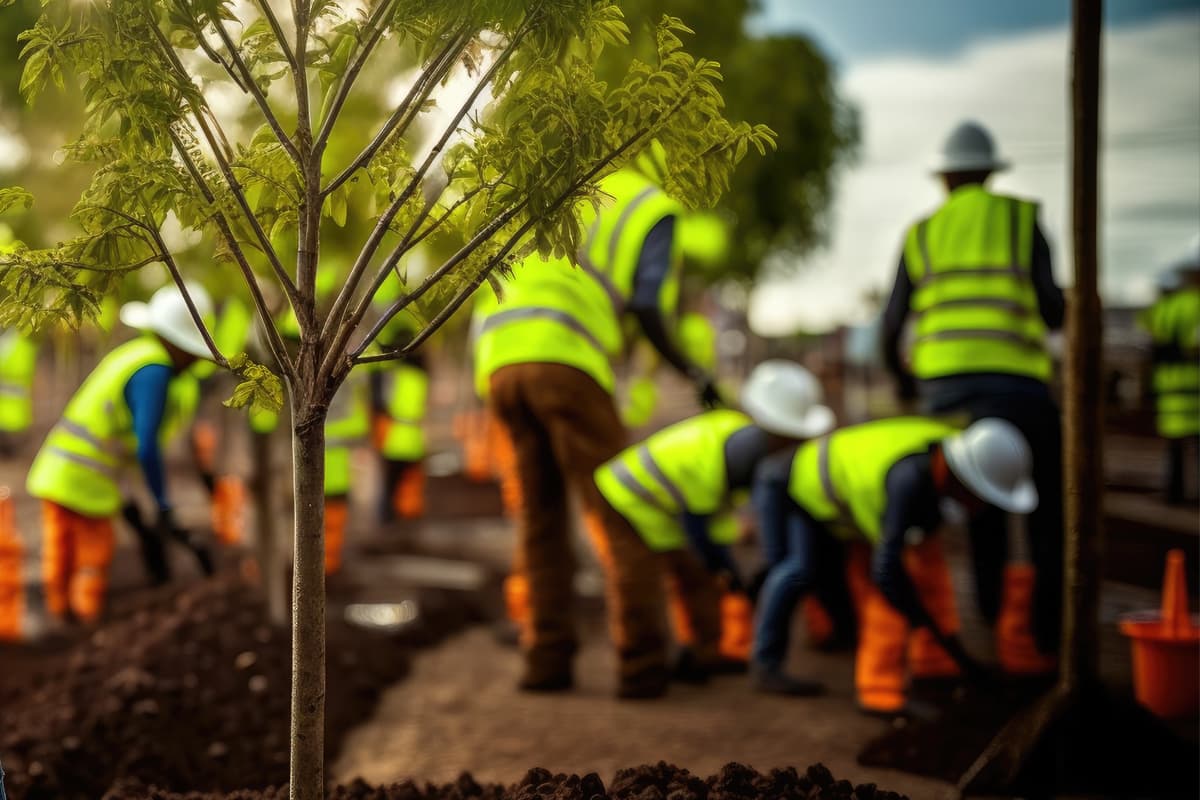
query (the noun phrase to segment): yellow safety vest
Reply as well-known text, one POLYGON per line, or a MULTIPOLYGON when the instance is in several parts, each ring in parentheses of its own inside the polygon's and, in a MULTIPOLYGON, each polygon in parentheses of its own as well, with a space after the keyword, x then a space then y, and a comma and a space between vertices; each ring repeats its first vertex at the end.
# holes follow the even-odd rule
POLYGON ((1051 361, 1045 346, 1045 329, 1032 280, 1032 256, 1037 207, 1034 203, 990 193, 978 184, 957 189, 935 214, 911 227, 905 243, 905 260, 914 291, 910 308, 916 319, 911 356, 913 374, 921 379, 980 372, 1021 375, 1047 382, 1051 373, 1051 361))
POLYGON ((905 457, 928 451, 933 444, 956 432, 953 426, 922 417, 902 417, 875 421, 839 429, 824 437, 807 442, 798 449, 794 457, 789 478, 789 495, 816 520, 829 524, 834 533, 844 538, 860 535, 873 544, 878 542, 886 503, 886 476, 893 466, 905 457))
POLYGON ((122 501, 119 485, 120 471, 132 461, 136 450, 136 439, 132 426, 132 415, 124 396, 125 386, 134 373, 148 365, 173 366, 166 349, 153 336, 143 336, 118 347, 103 359, 71 399, 61 419, 51 430, 33 462, 27 478, 27 489, 32 496, 54 502, 80 514, 93 517, 110 517, 120 509, 122 501))
POLYGON ((1179 350, 1179 360, 1162 361, 1155 364, 1153 375, 1153 386, 1156 397, 1156 422, 1159 435, 1168 438, 1181 438, 1200 434, 1200 288, 1189 287, 1164 296, 1142 314, 1142 322, 1157 345, 1175 345, 1179 350))
POLYGON ((424 420, 426 413, 429 383, 428 373, 424 370, 411 364, 401 362, 394 365, 388 365, 382 376, 383 384, 382 388, 387 410, 388 426, 379 451, 385 459, 396 461, 418 461, 425 456, 424 420))
MULTIPOLYGON (((627 167, 602 180, 601 190, 613 199, 596 212, 589 203, 582 211, 586 240, 578 255, 578 268, 566 258, 544 260, 535 253, 517 267, 512 278, 504 282, 504 303, 498 303, 485 291, 476 305, 477 330, 475 368, 476 389, 486 396, 489 377, 501 367, 522 363, 560 363, 582 370, 611 394, 615 383, 612 362, 621 355, 625 342, 621 321, 633 292, 635 272, 645 238, 660 220, 682 214, 682 207, 647 178, 627 167)), ((680 253, 676 236, 671 270, 660 293, 659 304, 666 315, 674 314, 678 302, 680 253)))
POLYGON ((351 451, 366 441, 370 432, 370 414, 369 387, 363 370, 356 370, 351 372, 334 396, 328 411, 325 428, 325 465, 324 488, 326 496, 337 497, 349 494, 351 481, 351 451))
MULTIPOLYGON (((596 470, 595 482, 602 495, 638 532, 652 550, 658 552, 686 548, 687 542, 680 519, 684 513, 707 517, 727 508, 730 502, 730 492, 727 481, 724 449, 726 441, 736 432, 753 424, 749 417, 738 411, 716 409, 668 427, 626 450, 596 470)), ((719 544, 730 544, 736 536, 736 526, 710 526, 709 535, 719 544)))
POLYGON ((20 433, 29 429, 33 419, 33 407, 32 390, 36 367, 38 348, 37 342, 15 329, 10 329, 0 336, 0 431, 8 433, 20 433))
MULTIPOLYGON (((231 297, 224 304, 213 331, 213 339, 219 351, 227 358, 231 359, 245 352, 254 321, 253 313, 247 305, 235 297, 231 297)), ((196 363, 190 371, 202 380, 216 373, 217 366, 213 361, 204 360, 196 363)))

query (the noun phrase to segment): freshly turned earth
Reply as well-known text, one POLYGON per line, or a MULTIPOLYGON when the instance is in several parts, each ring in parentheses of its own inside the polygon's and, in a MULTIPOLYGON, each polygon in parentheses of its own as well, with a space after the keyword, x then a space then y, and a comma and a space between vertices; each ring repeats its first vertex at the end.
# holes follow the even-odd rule
MULTIPOLYGON (((906 800, 906 796, 876 788, 874 784, 854 785, 847 781, 839 781, 821 764, 810 766, 802 775, 793 768, 777 769, 765 774, 737 763, 729 763, 716 775, 703 779, 675 766, 661 762, 619 771, 608 788, 594 772, 584 776, 555 774, 542 769, 531 769, 520 782, 510 786, 480 785, 466 772, 453 784, 421 786, 409 781, 388 786, 373 786, 360 782, 334 788, 326 795, 329 800, 552 800, 750 800, 760 798, 778 800, 906 800)), ((287 800, 286 786, 257 791, 242 790, 226 794, 175 794, 135 784, 114 788, 103 800, 287 800)))
MULTIPOLYGON (((258 591, 231 573, 175 591, 154 590, 139 599, 140 607, 93 630, 73 644, 38 653, 5 651, 0 657, 6 668, 0 670, 0 746, 9 796, 26 800, 96 800, 126 778, 174 790, 222 792, 275 786, 288 780, 287 761, 291 648, 289 631, 269 627, 258 591)), ((354 628, 332 613, 327 623, 327 756, 335 758, 345 734, 371 714, 382 691, 405 677, 413 652, 473 622, 477 613, 463 598, 445 593, 421 594, 421 618, 411 629, 389 636, 354 628)))

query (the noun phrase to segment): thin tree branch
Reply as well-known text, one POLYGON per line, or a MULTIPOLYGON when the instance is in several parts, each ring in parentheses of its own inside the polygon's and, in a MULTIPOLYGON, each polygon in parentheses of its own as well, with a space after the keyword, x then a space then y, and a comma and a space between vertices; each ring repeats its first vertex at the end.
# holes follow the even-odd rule
POLYGON ((268 346, 288 381, 295 381, 295 367, 277 330, 269 307, 262 293, 261 288, 251 266, 233 234, 229 221, 216 205, 215 196, 197 167, 192 161, 183 143, 173 130, 171 136, 187 170, 205 198, 214 207, 214 217, 223 236, 241 270, 257 311, 264 324, 268 346))
POLYGON ((163 262, 167 267, 183 298, 190 314, 214 360, 218 365, 226 369, 230 369, 229 362, 219 350, 188 289, 181 272, 160 233, 156 228, 151 228, 151 234, 160 250, 163 262))
POLYGON ((353 59, 345 72, 323 120, 314 144, 314 150, 318 153, 322 153, 342 108, 350 93, 361 71, 365 66, 373 50, 387 29, 380 24, 394 6, 396 0, 380 0, 368 20, 365 29, 366 37, 365 41, 360 39, 360 47, 353 53, 353 59))
POLYGON ((449 70, 456 60, 461 50, 469 39, 464 32, 453 37, 413 85, 409 92, 365 149, 322 190, 322 195, 327 196, 347 181, 357 170, 366 166, 394 132, 401 133, 410 124, 433 89, 449 70))
MULTIPOLYGON (((290 301, 294 306, 296 302, 296 287, 282 265, 267 235, 250 207, 239 182, 233 172, 229 162, 220 151, 204 114, 207 106, 199 106, 193 98, 194 92, 187 92, 188 104, 197 123, 213 151, 213 155, 231 192, 252 230, 290 301)), ((190 77, 156 23, 151 19, 151 26, 162 50, 174 67, 180 80, 190 83, 190 77)), ((180 147, 181 152, 186 158, 186 150, 180 147)), ((176 139, 177 146, 182 144, 176 139)))
POLYGON ((270 6, 270 0, 256 0, 256 4, 271 28, 279 46, 295 78, 295 74, 297 70, 297 63, 286 36, 276 16, 270 6))
MULTIPOLYGON (((237 73, 240 73, 246 84, 243 90, 250 93, 280 144, 298 167, 300 163, 300 156, 293 141, 288 137, 262 91, 258 86, 234 42, 220 21, 214 19, 214 25, 232 60, 237 73)), ((227 70, 232 78, 236 79, 234 70, 226 65, 227 70)))

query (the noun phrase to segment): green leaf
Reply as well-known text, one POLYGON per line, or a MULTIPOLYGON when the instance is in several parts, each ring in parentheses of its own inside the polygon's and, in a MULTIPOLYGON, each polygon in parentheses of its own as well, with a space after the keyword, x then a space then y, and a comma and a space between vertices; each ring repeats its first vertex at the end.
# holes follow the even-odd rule
POLYGON ((9 187, 7 188, 0 188, 0 214, 6 213, 15 207, 19 207, 22 209, 27 209, 31 208, 34 199, 32 194, 26 190, 20 187, 9 187))

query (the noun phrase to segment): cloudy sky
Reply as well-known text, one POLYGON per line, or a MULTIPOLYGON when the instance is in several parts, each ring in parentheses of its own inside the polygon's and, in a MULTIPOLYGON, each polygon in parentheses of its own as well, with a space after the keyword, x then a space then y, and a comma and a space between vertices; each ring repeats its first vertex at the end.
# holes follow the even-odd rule
MULTIPOLYGON (((764 283, 752 297, 751 323, 764 334, 819 329, 868 318, 874 310, 863 298, 874 289, 886 293, 894 276, 901 238, 908 224, 936 207, 943 194, 924 168, 947 131, 960 119, 973 118, 989 126, 1014 168, 997 179, 996 188, 1042 202, 1041 221, 1053 246, 1059 280, 1069 284, 1068 209, 1069 83, 1069 3, 1064 0, 1007 0, 1003 3, 921 0, 899 3, 864 0, 766 0, 755 30, 802 30, 816 37, 839 65, 842 92, 859 107, 864 130, 860 158, 840 180, 829 247, 797 264, 780 265, 793 275, 764 283)), ((1108 5, 1104 58, 1102 290, 1109 301, 1142 302, 1152 297, 1156 271, 1181 255, 1200 229, 1200 0, 1112 0, 1108 5)))

